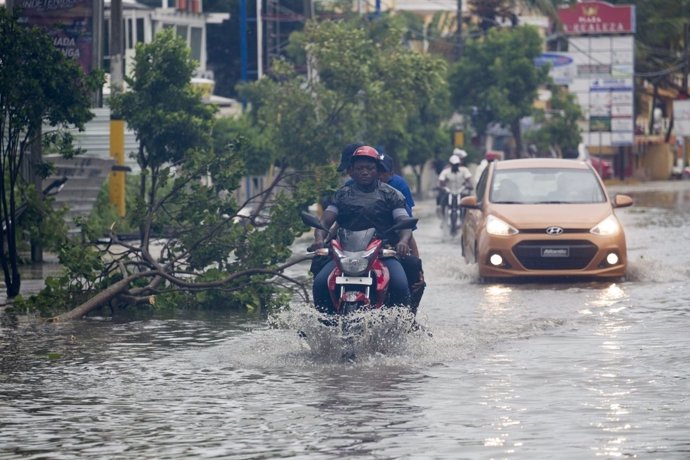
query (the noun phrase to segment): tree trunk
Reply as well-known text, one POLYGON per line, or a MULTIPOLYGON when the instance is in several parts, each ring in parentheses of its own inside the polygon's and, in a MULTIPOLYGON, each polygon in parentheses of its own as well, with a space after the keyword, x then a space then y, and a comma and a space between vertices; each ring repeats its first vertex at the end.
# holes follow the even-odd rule
POLYGON ((511 131, 513 135, 515 142, 515 158, 523 158, 523 152, 521 135, 520 124, 520 119, 512 122, 511 125, 511 131))
POLYGON ((424 169, 425 164, 420 164, 422 165, 417 165, 413 166, 413 171, 415 175, 416 185, 416 192, 415 194, 417 198, 423 198, 422 185, 422 176, 424 169))
POLYGON ((51 322, 58 322, 76 319, 83 317, 91 311, 99 307, 104 306, 116 296, 125 292, 131 283, 135 280, 142 277, 152 275, 149 273, 136 273, 125 278, 119 281, 100 292, 90 299, 74 309, 50 319, 51 322))

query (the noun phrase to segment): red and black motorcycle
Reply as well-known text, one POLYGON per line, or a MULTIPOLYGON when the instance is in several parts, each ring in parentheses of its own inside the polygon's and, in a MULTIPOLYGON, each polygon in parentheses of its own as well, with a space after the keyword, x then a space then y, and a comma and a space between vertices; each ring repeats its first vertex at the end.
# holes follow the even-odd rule
MULTIPOLYGON (((328 288, 337 315, 346 315, 360 310, 379 309, 388 305, 389 296, 390 274, 382 259, 396 256, 396 250, 383 247, 384 241, 374 228, 356 231, 339 228, 334 238, 330 239, 328 247, 318 249, 313 253, 318 256, 330 256, 335 262, 335 266, 328 278, 328 288)), ((384 233, 414 228, 419 219, 409 218, 398 222, 384 233)), ((309 226, 327 231, 316 216, 302 211, 302 221, 309 226)))

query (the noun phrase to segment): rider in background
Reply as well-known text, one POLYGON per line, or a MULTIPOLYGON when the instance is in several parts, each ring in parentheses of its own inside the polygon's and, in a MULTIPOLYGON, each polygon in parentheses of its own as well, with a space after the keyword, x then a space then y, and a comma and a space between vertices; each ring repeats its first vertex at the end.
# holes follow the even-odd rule
POLYGON ((484 158, 480 162, 476 169, 473 177, 473 181, 475 188, 483 172, 490 163, 499 159, 499 153, 491 151, 487 151, 484 158))
POLYGON ((467 152, 456 147, 449 159, 449 166, 444 169, 438 176, 438 185, 440 198, 439 200, 441 216, 445 215, 445 208, 447 205, 447 196, 451 191, 456 192, 464 191, 469 192, 473 191, 472 175, 468 168, 462 165, 463 161, 467 156, 467 152))
MULTIPOLYGON (((353 154, 349 171, 354 183, 340 188, 335 194, 331 202, 322 214, 321 223, 327 229, 337 222, 341 227, 351 230, 362 230, 375 226, 379 232, 389 228, 397 221, 409 218, 404 197, 399 191, 379 180, 379 174, 384 170, 379 154, 373 147, 363 146, 356 149, 353 154)), ((394 257, 383 260, 390 273, 390 300, 393 305, 410 307, 411 297, 407 276, 399 260, 394 257)), ((313 293, 314 301, 318 309, 332 314, 333 307, 327 285, 328 277, 335 265, 334 261, 329 261, 314 278, 313 293)), ((412 235, 412 230, 402 230, 397 233, 384 235, 388 243, 394 246, 398 254, 403 257, 411 255, 409 241, 412 235)), ((328 235, 327 231, 316 229, 312 248, 322 248, 328 235)))

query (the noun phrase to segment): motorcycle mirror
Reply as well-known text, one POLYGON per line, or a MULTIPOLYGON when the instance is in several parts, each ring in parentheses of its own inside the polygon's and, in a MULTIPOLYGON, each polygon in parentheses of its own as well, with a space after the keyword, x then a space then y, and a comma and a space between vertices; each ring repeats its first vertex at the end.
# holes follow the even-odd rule
POLYGON ((303 223, 308 226, 311 227, 323 230, 328 231, 321 223, 318 217, 311 214, 305 211, 301 211, 300 216, 303 223))
POLYGON ((409 229, 413 229, 418 222, 418 218, 407 218, 397 222, 384 233, 388 233, 394 231, 409 229))

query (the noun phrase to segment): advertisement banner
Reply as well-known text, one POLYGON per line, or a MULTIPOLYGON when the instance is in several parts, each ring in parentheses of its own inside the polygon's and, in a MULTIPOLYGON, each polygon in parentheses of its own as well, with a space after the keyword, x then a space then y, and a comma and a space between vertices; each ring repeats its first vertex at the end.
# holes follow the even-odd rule
POLYGON ((549 74, 556 85, 568 85, 572 82, 577 73, 577 68, 572 58, 568 53, 554 52, 546 52, 534 59, 534 62, 537 67, 541 67, 545 65, 550 65, 549 74))
POLYGON ((559 8, 558 15, 563 27, 564 33, 568 35, 581 35, 594 34, 598 35, 615 34, 634 34, 636 30, 634 5, 615 5, 600 1, 587 1, 585 2, 577 3, 572 6, 559 8))
POLYGON ((21 9, 20 22, 31 26, 35 26, 44 29, 51 37, 55 46, 66 56, 75 59, 86 73, 91 72, 93 65, 93 0, 16 0, 15 6, 21 9))

